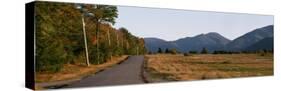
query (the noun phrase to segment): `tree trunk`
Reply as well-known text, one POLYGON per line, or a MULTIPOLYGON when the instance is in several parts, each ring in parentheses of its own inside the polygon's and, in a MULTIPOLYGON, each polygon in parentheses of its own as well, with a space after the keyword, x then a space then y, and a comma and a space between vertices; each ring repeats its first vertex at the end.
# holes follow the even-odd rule
POLYGON ((96 33, 97 45, 96 44, 97 48, 97 64, 100 64, 99 59, 99 22, 100 21, 96 20, 96 33))
POLYGON ((109 31, 108 29, 107 33, 108 37, 108 41, 110 47, 111 45, 110 36, 109 31))
POLYGON ((119 46, 119 42, 118 35, 117 31, 115 31, 116 35, 117 45, 117 49, 119 46))
MULTIPOLYGON (((109 28, 107 32, 108 38, 108 42, 111 49, 111 44, 110 38, 109 30, 109 28)), ((112 50, 111 50, 110 57, 110 62, 112 59, 112 50)))

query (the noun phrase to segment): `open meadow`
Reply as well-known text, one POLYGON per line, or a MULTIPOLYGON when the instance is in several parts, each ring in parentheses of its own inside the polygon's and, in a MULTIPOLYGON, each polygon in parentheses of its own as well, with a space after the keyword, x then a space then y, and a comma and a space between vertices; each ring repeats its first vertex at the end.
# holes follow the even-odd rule
POLYGON ((244 77, 255 76, 268 76, 273 75, 273 53, 268 53, 264 55, 256 54, 197 54, 186 56, 179 54, 174 55, 170 54, 165 54, 145 55, 145 70, 149 75, 148 80, 151 82, 168 81, 172 81, 195 80, 207 79, 222 78, 244 77))

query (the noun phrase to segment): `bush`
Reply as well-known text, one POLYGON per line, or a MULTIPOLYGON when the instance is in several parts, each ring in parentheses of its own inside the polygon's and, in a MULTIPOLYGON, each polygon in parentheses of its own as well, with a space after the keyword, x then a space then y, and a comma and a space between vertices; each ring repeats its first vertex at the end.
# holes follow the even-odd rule
POLYGON ((160 48, 158 48, 158 53, 162 53, 162 49, 160 48))
POLYGON ((189 51, 190 54, 197 54, 197 51, 189 51))
POLYGON ((261 56, 265 56, 266 54, 267 53, 263 50, 259 50, 258 52, 260 55, 261 56))
POLYGON ((190 56, 190 54, 188 53, 184 53, 184 56, 190 56))
POLYGON ((170 50, 170 53, 173 54, 177 54, 178 53, 176 49, 174 48, 170 50))
MULTIPOLYGON (((36 71, 44 71, 53 72, 57 72, 62 68, 64 63, 65 63, 67 59, 67 55, 62 44, 58 42, 52 42, 50 45, 43 48, 40 45, 37 46, 42 48, 40 48, 37 50, 36 59, 36 71)), ((44 43, 43 41, 42 45, 44 43)))
POLYGON ((201 54, 208 54, 208 52, 206 48, 203 48, 201 52, 201 54))
POLYGON ((170 53, 170 50, 167 48, 166 47, 165 53, 170 53))

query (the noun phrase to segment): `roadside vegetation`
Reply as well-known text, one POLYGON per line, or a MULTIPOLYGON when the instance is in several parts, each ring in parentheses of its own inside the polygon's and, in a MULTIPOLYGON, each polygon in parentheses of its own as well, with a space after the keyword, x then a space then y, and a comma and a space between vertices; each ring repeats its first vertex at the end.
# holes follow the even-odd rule
POLYGON ((117 7, 113 6, 103 5, 74 4, 68 3, 46 2, 37 2, 35 5, 36 35, 36 60, 35 64, 36 74, 36 82, 45 82, 69 79, 92 72, 111 66, 119 62, 124 59, 124 55, 136 55, 145 53, 144 40, 133 35, 125 28, 116 29, 112 26, 115 22, 115 20, 118 16, 118 11, 117 7), (86 60, 87 57, 85 52, 86 46, 87 44, 89 59, 88 63, 86 60), (85 39, 83 35, 83 27, 86 32, 86 39, 85 39))

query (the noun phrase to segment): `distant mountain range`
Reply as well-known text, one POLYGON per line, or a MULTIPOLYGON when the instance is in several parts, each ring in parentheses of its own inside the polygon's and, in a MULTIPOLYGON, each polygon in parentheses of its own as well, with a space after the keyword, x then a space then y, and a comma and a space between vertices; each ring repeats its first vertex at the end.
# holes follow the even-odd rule
POLYGON ((175 48, 176 49, 181 52, 196 51, 201 51, 203 47, 208 49, 208 51, 222 50, 235 51, 250 50, 271 49, 273 49, 273 25, 269 25, 261 28, 256 29, 237 38, 232 41, 219 34, 215 32, 211 32, 206 34, 202 34, 192 37, 187 37, 173 41, 166 41, 162 39, 156 38, 144 38, 146 48, 151 52, 157 52, 158 48, 161 48, 162 50, 175 48))

